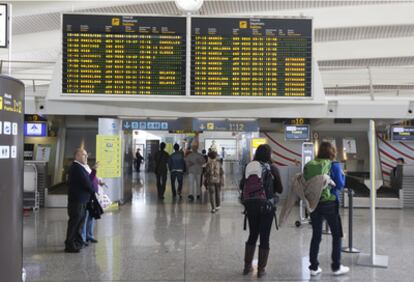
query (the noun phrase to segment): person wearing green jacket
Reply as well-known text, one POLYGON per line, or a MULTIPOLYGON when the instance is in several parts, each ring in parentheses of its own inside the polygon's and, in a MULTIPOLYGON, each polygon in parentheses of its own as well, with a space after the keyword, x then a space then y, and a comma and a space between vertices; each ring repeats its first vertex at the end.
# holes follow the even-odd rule
POLYGON ((322 142, 316 159, 307 163, 304 168, 304 178, 307 180, 318 174, 328 174, 335 183, 335 186, 329 185, 323 188, 319 202, 315 210, 310 215, 313 232, 310 247, 310 264, 309 269, 312 276, 320 274, 322 270, 319 266, 318 256, 320 243, 322 238, 322 230, 323 220, 326 220, 330 228, 332 236, 332 252, 331 256, 332 260, 331 268, 334 275, 342 275, 349 272, 349 267, 341 265, 341 241, 343 236, 341 220, 339 212, 339 201, 338 194, 345 184, 345 177, 343 172, 339 163, 335 161, 336 157, 336 149, 330 142, 322 142))

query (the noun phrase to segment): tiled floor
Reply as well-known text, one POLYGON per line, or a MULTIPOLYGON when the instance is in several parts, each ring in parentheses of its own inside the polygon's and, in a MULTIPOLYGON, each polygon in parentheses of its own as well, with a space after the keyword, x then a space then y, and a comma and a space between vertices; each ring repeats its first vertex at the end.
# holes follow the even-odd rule
MULTIPOLYGON (((68 254, 63 251, 67 220, 66 209, 43 209, 26 217, 24 221, 24 266, 27 272, 27 281, 243 281, 258 280, 254 275, 246 276, 241 275, 243 260, 244 243, 248 235, 248 231, 243 231, 242 207, 237 200, 237 193, 230 183, 223 193, 222 209, 217 214, 210 214, 205 194, 203 201, 190 203, 185 199, 178 201, 172 201, 168 182, 165 203, 158 202, 156 198, 153 175, 143 176, 139 181, 134 181, 134 191, 132 203, 122 206, 120 210, 108 213, 98 222, 96 232, 99 243, 84 249, 78 254, 68 254)), ((389 267, 384 269, 367 267, 356 265, 358 254, 343 254, 343 264, 351 266, 351 271, 348 275, 336 278, 329 271, 331 238, 324 236, 320 252, 321 267, 325 272, 314 280, 332 281, 414 281, 414 210, 377 210, 377 254, 389 255, 389 267)), ((277 231, 272 227, 271 242, 271 251, 267 269, 268 275, 260 280, 265 281, 303 281, 310 280, 307 257, 311 233, 310 227, 306 224, 299 228, 293 227, 298 213, 296 209, 286 226, 277 231)), ((369 209, 356 209, 354 213, 354 245, 366 253, 370 250, 369 209)), ((347 210, 343 210, 344 230, 347 234, 347 210)), ((344 246, 348 239, 345 233, 344 246)))

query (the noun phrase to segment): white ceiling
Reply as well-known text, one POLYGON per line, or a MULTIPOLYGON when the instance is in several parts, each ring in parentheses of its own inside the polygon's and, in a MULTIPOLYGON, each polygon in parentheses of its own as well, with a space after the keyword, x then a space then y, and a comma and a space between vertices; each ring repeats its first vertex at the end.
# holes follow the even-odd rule
MULTIPOLYGON (((305 16, 312 17, 315 31, 314 56, 321 69, 323 82, 328 94, 358 93, 358 89, 369 89, 369 77, 366 67, 371 66, 373 79, 378 89, 413 89, 414 81, 413 71, 414 67, 414 1, 369 1, 363 0, 353 1, 306 1, 294 0, 288 1, 256 0, 237 1, 215 0, 206 0, 198 14, 236 16, 243 15, 286 16, 305 16)), ((61 13, 70 12, 122 14, 151 14, 174 15, 180 14, 173 1, 148 1, 11 1, 12 7, 13 37, 12 60, 53 62, 48 65, 13 63, 12 72, 15 76, 27 79, 41 78, 50 79, 54 64, 59 58, 61 37, 60 26, 61 13)), ((0 59, 8 60, 8 51, 3 49, 0 53, 0 59)), ((7 65, 3 63, 3 72, 7 65)))

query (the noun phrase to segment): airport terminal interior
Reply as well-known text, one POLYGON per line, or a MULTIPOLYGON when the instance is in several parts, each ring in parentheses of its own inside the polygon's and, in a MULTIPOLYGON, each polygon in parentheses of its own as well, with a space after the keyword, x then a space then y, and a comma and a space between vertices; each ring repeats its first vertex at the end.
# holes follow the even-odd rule
POLYGON ((290 0, 138 0, 134 1, 5 1, 0 4, 0 223, 0 282, 33 281, 407 281, 413 281, 414 180, 414 1, 382 0, 290 0), (250 244, 254 221, 252 204, 260 203, 260 240, 250 244), (311 263, 319 216, 324 219, 318 256, 319 264, 311 263), (252 180, 258 182, 264 198, 248 200, 252 180), (328 171, 318 166, 327 145, 337 152, 329 155, 328 171), (265 183, 268 177, 283 190, 269 196, 265 183), (319 182, 317 197, 309 183, 320 176, 333 182, 319 182), (261 162, 256 176, 250 169, 263 157, 264 149, 271 158, 261 162), (310 181, 306 175, 313 164, 319 171, 310 181), (344 183, 335 182, 334 166, 344 183), (321 215, 324 208, 334 206, 330 214, 321 215), (270 204, 272 213, 264 211, 270 204))

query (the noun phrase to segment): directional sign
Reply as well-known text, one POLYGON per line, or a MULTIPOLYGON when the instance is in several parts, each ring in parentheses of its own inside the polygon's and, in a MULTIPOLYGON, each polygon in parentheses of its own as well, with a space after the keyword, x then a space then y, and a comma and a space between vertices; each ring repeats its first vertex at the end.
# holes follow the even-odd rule
POLYGON ((122 129, 125 130, 163 130, 167 131, 174 127, 173 124, 177 123, 176 122, 175 120, 168 121, 162 120, 124 120, 122 123, 122 129))
POLYGON ((245 121, 223 120, 205 120, 193 119, 193 131, 221 131, 244 132, 254 132, 259 131, 259 127, 257 121, 245 121))
POLYGON ((122 130, 162 130, 179 133, 184 132, 216 131, 247 132, 256 132, 260 130, 257 121, 249 121, 227 120, 204 120, 185 118, 174 120, 124 120, 122 123, 122 130))

